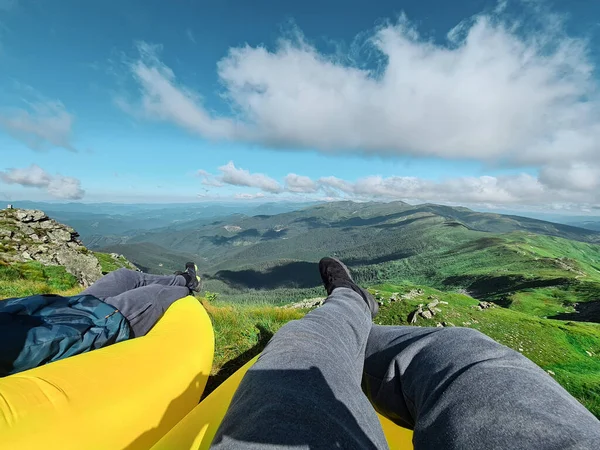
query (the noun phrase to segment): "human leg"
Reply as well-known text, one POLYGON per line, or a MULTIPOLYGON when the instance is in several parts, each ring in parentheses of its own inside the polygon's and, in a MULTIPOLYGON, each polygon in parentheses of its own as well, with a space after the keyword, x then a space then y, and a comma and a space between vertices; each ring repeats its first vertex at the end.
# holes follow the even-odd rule
POLYGON ((363 383, 364 391, 378 411, 400 425, 414 429, 414 444, 416 449, 445 449, 568 448, 593 449, 600 443, 600 422, 538 366, 517 352, 499 344, 476 330, 462 328, 383 327, 374 325, 367 343, 363 383))
POLYGON ((212 445, 218 449, 243 448, 287 448, 293 446, 316 448, 387 448, 386 440, 374 410, 360 389, 365 347, 371 326, 371 312, 361 295, 349 288, 336 288, 323 306, 306 315, 303 319, 288 323, 277 332, 265 349, 256 364, 249 370, 239 387, 212 445))
POLYGON ((91 286, 81 293, 91 295, 103 300, 109 297, 114 297, 127 291, 141 287, 154 284, 166 286, 186 286, 186 279, 181 275, 158 275, 148 274, 127 269, 121 268, 102 277, 91 286))
POLYGON ((135 337, 143 336, 154 326, 171 304, 177 300, 189 295, 189 289, 185 286, 175 286, 156 284, 148 285, 129 290, 118 295, 109 297, 103 299, 104 302, 111 305, 119 310, 127 319, 135 337))

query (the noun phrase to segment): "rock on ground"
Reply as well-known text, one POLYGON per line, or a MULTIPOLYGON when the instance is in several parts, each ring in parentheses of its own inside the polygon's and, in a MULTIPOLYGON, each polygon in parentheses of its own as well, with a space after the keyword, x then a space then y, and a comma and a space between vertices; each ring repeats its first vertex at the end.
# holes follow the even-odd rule
POLYGON ((67 271, 76 277, 81 284, 86 287, 93 283, 102 276, 101 266, 97 258, 83 246, 78 234, 74 229, 49 218, 42 210, 6 209, 0 211, 0 259, 9 262, 19 262, 38 261, 43 264, 64 266, 67 271))

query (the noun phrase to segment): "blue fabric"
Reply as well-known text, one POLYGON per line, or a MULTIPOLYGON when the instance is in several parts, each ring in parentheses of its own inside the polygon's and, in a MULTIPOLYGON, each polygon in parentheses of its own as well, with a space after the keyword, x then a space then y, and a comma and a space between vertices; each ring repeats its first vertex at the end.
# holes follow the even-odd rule
POLYGON ((83 295, 68 297, 53 295, 38 295, 29 297, 8 299, 0 302, 0 376, 4 376, 33 368, 51 362, 123 341, 131 337, 130 327, 124 316, 115 308, 90 295, 83 295))

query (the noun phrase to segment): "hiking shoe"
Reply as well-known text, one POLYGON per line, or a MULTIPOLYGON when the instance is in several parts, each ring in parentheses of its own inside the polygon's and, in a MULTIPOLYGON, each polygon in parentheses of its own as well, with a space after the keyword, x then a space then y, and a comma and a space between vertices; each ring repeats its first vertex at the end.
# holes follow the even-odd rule
POLYGON ((182 275, 185 277, 187 282, 186 286, 191 290, 189 291, 198 292, 201 290, 201 278, 198 274, 198 268, 194 262, 187 262, 185 267, 185 271, 182 275))
POLYGON ((351 276, 349 269, 341 261, 336 258, 325 257, 319 263, 319 270, 323 283, 328 295, 331 295, 334 289, 341 287, 349 288, 358 293, 363 299, 367 305, 373 318, 377 315, 379 306, 373 296, 366 290, 356 285, 351 276))

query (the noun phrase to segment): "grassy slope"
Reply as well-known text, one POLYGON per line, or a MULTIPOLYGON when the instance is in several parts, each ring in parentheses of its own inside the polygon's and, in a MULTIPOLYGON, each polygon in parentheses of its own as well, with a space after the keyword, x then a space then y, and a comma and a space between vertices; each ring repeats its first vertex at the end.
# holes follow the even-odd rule
MULTIPOLYGON (((600 417, 600 339, 600 324, 570 322, 546 319, 500 307, 482 310, 473 307, 477 305, 478 301, 468 296, 454 293, 446 293, 423 286, 417 286, 423 291, 422 295, 413 299, 392 303, 382 307, 380 315, 376 319, 376 323, 387 325, 408 325, 407 317, 421 303, 429 303, 428 297, 433 296, 448 302, 448 306, 441 306, 442 311, 431 320, 419 319, 418 325, 433 326, 441 322, 450 322, 458 326, 465 326, 477 329, 501 343, 519 351, 544 369, 555 373, 555 379, 597 416, 600 417)), ((378 288, 384 298, 388 298, 394 292, 404 293, 416 289, 413 285, 394 286, 390 285, 383 285, 378 288)))
POLYGON ((600 246, 553 237, 517 232, 499 235, 482 233, 474 240, 469 230, 455 229, 442 232, 434 227, 423 231, 422 243, 412 244, 419 246, 412 256, 369 266, 354 267, 357 276, 362 282, 372 285, 382 282, 399 283, 406 281, 445 290, 464 288, 477 297, 495 301, 512 309, 542 317, 573 311, 572 303, 600 299, 600 246))
POLYGON ((204 394, 206 396, 245 363, 260 353, 269 340, 278 329, 290 320, 300 319, 306 313, 295 309, 287 309, 277 308, 267 304, 241 304, 217 302, 213 304, 203 300, 204 305, 212 320, 215 334, 215 353, 212 372, 204 394))
MULTIPOLYGON (((384 300, 394 292, 406 293, 420 288, 423 293, 418 297, 393 303, 386 302, 376 320, 379 324, 392 325, 407 324, 407 317, 419 303, 427 303, 430 295, 448 302, 449 306, 442 306, 442 312, 431 320, 420 319, 419 325, 435 326, 437 322, 451 322, 458 326, 466 326, 478 329, 498 341, 521 352, 546 370, 553 370, 558 381, 596 415, 600 418, 600 380, 597 375, 600 371, 600 325, 551 320, 533 316, 516 310, 497 308, 480 311, 473 308, 478 302, 469 296, 453 293, 442 292, 426 286, 417 286, 408 283, 400 285, 381 285, 376 288, 384 300)), ((216 352, 212 375, 206 393, 211 391, 242 365, 260 352, 274 333, 287 321, 301 318, 306 311, 276 308, 266 303, 242 304, 225 303, 217 301, 213 304, 203 302, 212 319, 216 337, 216 352)), ((74 278, 59 267, 47 267, 35 262, 0 266, 0 298, 14 297, 42 293, 55 293, 73 296, 81 290, 74 278)))
POLYGON ((40 294, 54 293, 64 295, 74 295, 82 290, 75 277, 67 272, 63 267, 57 266, 45 266, 38 262, 16 263, 8 264, 0 262, 0 299, 40 294))
MULTIPOLYGON (((23 263, 8 263, 0 261, 0 300, 7 298, 27 296, 37 294, 47 294, 51 293, 68 296, 78 294, 82 289, 75 277, 67 272, 62 266, 47 266, 35 261, 23 263)), ((122 267, 129 267, 128 261, 120 258, 116 259, 107 254, 94 252, 100 263, 104 274, 122 267)))
POLYGON ((97 258, 100 263, 103 275, 105 274, 121 268, 133 269, 130 263, 123 257, 115 258, 109 254, 105 253, 97 252, 93 252, 95 257, 97 258))
MULTIPOLYGON (((597 375, 600 371, 600 325, 596 324, 569 322, 539 318, 517 311, 498 307, 484 310, 475 309, 478 301, 469 296, 456 293, 447 293, 424 286, 406 284, 376 286, 382 299, 388 299, 393 292, 405 293, 421 289, 422 294, 412 299, 392 303, 385 301, 375 322, 384 325, 408 325, 408 316, 419 304, 431 301, 428 297, 434 296, 450 304, 441 306, 442 311, 431 320, 419 319, 418 326, 434 326, 438 323, 445 322, 477 329, 501 343, 521 352, 545 370, 553 371, 556 380, 598 417, 600 417, 600 379, 597 375)), ((217 343, 217 347, 211 380, 208 387, 209 392, 264 348, 270 337, 287 321, 302 317, 306 311, 278 308, 268 305, 253 305, 225 304, 218 302, 214 304, 205 304, 214 324, 217 343)))

